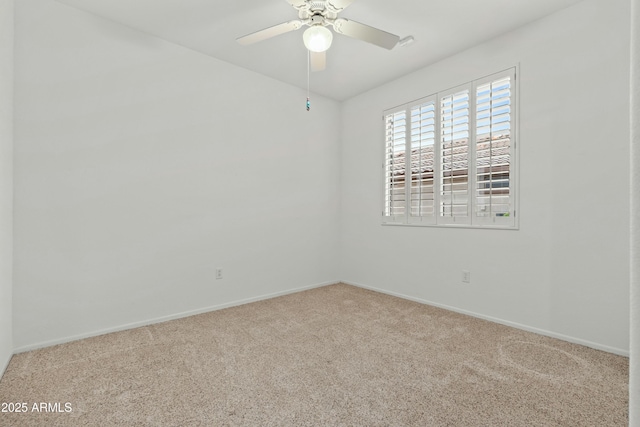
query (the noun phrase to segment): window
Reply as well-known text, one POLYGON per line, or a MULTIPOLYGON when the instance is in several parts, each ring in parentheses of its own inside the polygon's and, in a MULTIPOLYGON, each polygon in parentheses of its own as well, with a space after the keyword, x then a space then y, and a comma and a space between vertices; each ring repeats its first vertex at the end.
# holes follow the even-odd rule
POLYGON ((384 199, 383 222, 389 224, 403 224, 513 228, 517 227, 515 189, 516 176, 515 105, 515 67, 506 71, 385 111, 384 199))

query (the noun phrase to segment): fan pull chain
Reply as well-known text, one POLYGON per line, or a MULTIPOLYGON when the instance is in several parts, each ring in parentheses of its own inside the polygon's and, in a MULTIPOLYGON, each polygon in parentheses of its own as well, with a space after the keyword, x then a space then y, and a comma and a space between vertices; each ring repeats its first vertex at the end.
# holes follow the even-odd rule
POLYGON ((307 89, 306 110, 310 112, 310 99, 309 95, 310 89, 309 90, 310 84, 310 52, 311 51, 307 50, 308 55, 307 60, 307 89))

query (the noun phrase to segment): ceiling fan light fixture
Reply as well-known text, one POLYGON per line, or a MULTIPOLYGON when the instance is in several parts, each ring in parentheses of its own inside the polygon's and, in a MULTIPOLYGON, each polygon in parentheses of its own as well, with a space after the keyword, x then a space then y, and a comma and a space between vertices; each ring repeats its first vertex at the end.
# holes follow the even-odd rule
POLYGON ((323 52, 329 49, 332 43, 333 35, 331 31, 325 27, 321 25, 313 25, 306 30, 303 34, 303 41, 307 49, 313 52, 323 52))

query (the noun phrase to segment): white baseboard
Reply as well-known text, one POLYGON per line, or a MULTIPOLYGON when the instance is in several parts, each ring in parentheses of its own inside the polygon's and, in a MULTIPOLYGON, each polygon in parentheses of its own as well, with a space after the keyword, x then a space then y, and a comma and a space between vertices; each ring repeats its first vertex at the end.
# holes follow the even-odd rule
MULTIPOLYGON (((336 280, 258 296, 239 300, 194 310, 118 326, 44 342, 24 346, 14 349, 14 353, 19 353, 106 334, 164 322, 209 312, 246 304, 334 284, 342 283, 409 300, 486 320, 500 324, 550 337, 619 355, 629 357, 629 350, 612 347, 589 341, 537 328, 510 321, 489 316, 399 293, 344 280, 336 280)), ((4 373, 9 362, 10 358, 6 362, 4 367, 0 364, 0 373, 4 373)))
POLYGON ((11 355, 9 355, 9 357, 5 360, 0 360, 0 379, 1 379, 6 371, 11 360, 11 355))
POLYGON ((377 288, 349 281, 340 281, 342 283, 405 299, 432 306, 467 315, 518 329, 523 330, 573 343, 618 355, 629 357, 630 353, 628 350, 612 347, 589 341, 537 328, 506 320, 493 317, 446 305, 410 296, 395 292, 377 288))
POLYGON ((200 314, 232 307, 277 297, 325 286, 340 283, 337 279, 336 281, 325 282, 287 290, 234 301, 226 303, 175 314, 117 326, 72 336, 41 342, 20 347, 14 349, 14 354, 25 352, 88 338, 150 325, 178 319, 200 314))

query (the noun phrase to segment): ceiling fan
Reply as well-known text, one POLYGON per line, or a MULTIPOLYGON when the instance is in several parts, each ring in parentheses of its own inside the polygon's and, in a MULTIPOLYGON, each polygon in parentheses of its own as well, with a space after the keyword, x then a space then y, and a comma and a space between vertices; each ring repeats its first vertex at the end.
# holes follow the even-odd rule
POLYGON ((299 29, 305 25, 309 27, 303 34, 303 40, 305 45, 310 52, 311 71, 319 71, 326 68, 326 50, 330 47, 333 37, 332 32, 325 27, 331 26, 335 32, 344 35, 371 43, 378 46, 388 49, 395 47, 399 40, 399 36, 384 31, 358 22, 338 17, 338 14, 356 0, 285 0, 297 10, 299 19, 290 21, 280 24, 237 38, 238 42, 243 45, 248 45, 299 29))

